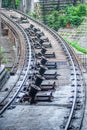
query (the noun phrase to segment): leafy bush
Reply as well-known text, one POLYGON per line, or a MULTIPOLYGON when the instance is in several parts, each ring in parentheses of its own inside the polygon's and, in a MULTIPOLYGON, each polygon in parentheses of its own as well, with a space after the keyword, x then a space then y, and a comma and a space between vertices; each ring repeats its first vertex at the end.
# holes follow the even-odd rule
POLYGON ((59 28, 59 22, 58 17, 59 19, 59 15, 58 11, 53 11, 53 13, 48 16, 47 17, 47 22, 46 22, 48 26, 56 30, 59 28))
POLYGON ((67 21, 66 16, 62 15, 58 17, 59 25, 59 27, 65 27, 67 23, 67 21))
POLYGON ((20 0, 2 0, 2 7, 10 8, 17 7, 19 6, 20 2, 20 0))
POLYGON ((19 6, 20 2, 20 0, 16 0, 15 2, 16 6, 19 6))
POLYGON ((71 21, 72 26, 73 25, 77 25, 76 26, 80 25, 83 20, 83 18, 78 16, 72 16, 71 21))
POLYGON ((84 4, 80 4, 78 7, 78 16, 81 16, 79 17, 84 16, 86 15, 86 6, 84 4))
POLYGON ((56 30, 58 30, 58 28, 62 27, 66 27, 66 26, 68 23, 72 25, 73 27, 73 25, 77 26, 80 25, 83 20, 83 16, 87 15, 86 14, 86 6, 83 4, 81 4, 77 6, 68 6, 68 5, 64 8, 62 8, 62 9, 58 11, 59 10, 53 10, 50 15, 47 15, 46 18, 46 24, 50 27, 56 30))
MULTIPOLYGON (((59 10, 53 10, 49 13, 51 14, 47 13, 44 17, 42 14, 39 18, 39 20, 43 21, 44 20, 47 25, 51 28, 56 30, 56 31, 61 27, 66 27, 67 25, 68 24, 72 26, 79 26, 83 20, 85 18, 82 16, 85 16, 87 12, 86 11, 86 5, 82 4, 80 4, 76 6, 71 6, 67 5, 63 8, 59 10)), ((28 13, 28 15, 34 18, 35 18, 37 17, 35 13, 36 12, 31 12, 33 13, 28 13)))
POLYGON ((28 15, 33 18, 36 18, 36 16, 35 12, 28 12, 28 15))
POLYGON ((73 6, 69 6, 67 5, 65 9, 64 8, 66 16, 70 15, 73 16, 78 15, 78 13, 77 9, 78 11, 77 7, 73 6))

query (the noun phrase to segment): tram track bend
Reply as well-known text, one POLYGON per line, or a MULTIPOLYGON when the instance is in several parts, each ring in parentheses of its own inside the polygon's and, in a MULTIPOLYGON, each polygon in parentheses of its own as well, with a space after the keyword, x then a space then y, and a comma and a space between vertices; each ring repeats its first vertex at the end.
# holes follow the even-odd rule
MULTIPOLYGON (((24 14, 19 11, 14 10, 14 12, 15 12, 22 16, 22 17, 26 17, 29 21, 29 22, 33 24, 34 23, 42 28, 43 28, 49 33, 53 36, 60 45, 64 52, 68 61, 70 68, 69 68, 71 72, 71 87, 73 87, 73 93, 72 100, 68 107, 69 109, 69 114, 68 112, 67 117, 65 115, 64 120, 64 122, 62 126, 61 124, 61 129, 68 130, 74 130, 75 128, 79 130, 80 130, 82 124, 83 116, 84 118, 85 101, 85 83, 83 75, 83 69, 77 58, 75 53, 71 47, 54 31, 48 28, 48 27, 41 23, 31 18, 24 14), (82 92, 84 96, 81 99, 81 94, 82 92), (76 120, 79 120, 77 124, 76 126, 76 120), (80 112, 80 116, 79 114, 80 112)), ((17 23, 8 16, 4 14, 4 11, 1 16, 4 22, 8 27, 9 20, 10 22, 9 26, 14 30, 14 27, 11 27, 12 26, 11 24, 20 30, 20 31, 26 40, 25 41, 27 45, 29 50, 28 57, 28 62, 26 63, 24 62, 23 64, 19 78, 17 82, 14 86, 15 89, 17 86, 16 94, 15 92, 13 96, 10 100, 4 107, 0 112, 1 115, 13 101, 17 95, 20 90, 27 79, 29 75, 29 73, 31 62, 31 46, 30 42, 34 42, 32 39, 31 35, 28 36, 27 33, 20 24, 17 23), (22 80, 20 86, 18 82, 19 81, 20 83, 21 76, 21 72, 22 74, 24 70, 25 72, 26 73, 22 76, 22 80), (26 72, 25 70, 26 68, 26 72)), ((27 58, 24 58, 23 60, 24 61, 27 58)), ((34 43, 32 44, 34 45, 34 43)), ((34 46, 33 47, 34 50, 34 46)))
POLYGON ((11 29, 14 30, 15 27, 15 30, 17 29, 18 32, 15 31, 18 36, 18 33, 19 33, 20 36, 19 36, 21 41, 20 44, 21 43, 21 55, 19 60, 19 65, 18 66, 20 67, 18 68, 18 73, 20 73, 20 75, 18 79, 10 91, 9 91, 9 93, 6 95, 6 97, 1 101, 1 104, 2 102, 6 102, 5 100, 7 100, 7 97, 9 99, 9 97, 11 97, 12 96, 11 100, 9 102, 7 101, 6 105, 2 109, 0 112, 1 115, 4 111, 12 102, 16 96, 17 94, 20 90, 22 85, 22 87, 28 77, 27 77, 28 76, 28 73, 30 68, 30 62, 31 62, 31 46, 30 46, 30 42, 24 30, 23 30, 23 28, 17 24, 10 20, 10 21, 6 19, 6 17, 5 18, 6 20, 4 20, 4 18, 1 19, 4 21, 5 24, 8 26, 10 26, 11 29), (25 45, 24 45, 25 42, 26 46, 28 47, 25 50, 25 45), (21 40, 21 37, 23 37, 24 39, 21 40), (27 62, 26 62, 26 58, 27 58, 27 62), (25 54, 26 51, 28 52, 25 54), (11 23, 9 24, 9 22, 11 23), (11 25, 13 23, 13 25, 11 25), (28 50, 26 50, 28 48, 28 50), (26 57, 26 55, 28 56, 26 57), (24 40, 22 41, 22 40, 24 40), (26 67, 26 66, 28 66, 26 67), (23 43, 24 42, 24 43, 23 43), (12 96, 13 95, 13 96, 12 96))

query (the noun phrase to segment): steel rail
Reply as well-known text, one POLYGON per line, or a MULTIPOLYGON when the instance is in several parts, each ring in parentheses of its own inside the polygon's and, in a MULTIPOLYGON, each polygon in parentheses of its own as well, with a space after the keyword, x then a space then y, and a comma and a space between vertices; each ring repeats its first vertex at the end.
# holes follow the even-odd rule
POLYGON ((81 121, 81 123, 79 124, 81 124, 79 128, 81 129, 82 124, 84 116, 86 103, 86 97, 85 99, 86 95, 86 84, 85 79, 83 75, 83 71, 81 70, 84 70, 83 66, 82 66, 80 61, 78 59, 75 53, 74 48, 73 50, 71 46, 67 44, 68 45, 70 49, 72 54, 73 54, 76 61, 78 65, 81 75, 81 77, 83 81, 83 86, 84 96, 83 109, 82 116, 83 114, 81 121))
MULTIPOLYGON (((28 38, 26 33, 22 27, 15 22, 13 21, 8 17, 4 14, 2 13, 3 16, 13 23, 20 29, 22 33, 24 33, 25 36, 28 43, 29 49, 29 58, 27 70, 25 73, 25 75, 22 82, 21 82, 20 86, 13 97, 12 98, 3 108, 0 112, 0 115, 3 113, 14 100, 21 88, 26 80, 26 78, 28 74, 30 69, 31 59, 31 47, 30 42, 28 38)), ((23 68, 22 69, 23 71, 23 68)), ((20 77, 19 76, 19 78, 20 78, 20 77)), ((16 84, 15 83, 15 85, 16 85, 16 84)))
MULTIPOLYGON (((72 107, 70 110, 70 112, 68 120, 64 129, 64 130, 68 130, 69 127, 72 120, 72 118, 74 111, 77 98, 77 80, 75 67, 75 63, 73 62, 76 62, 78 64, 77 60, 74 61, 72 56, 71 53, 72 51, 74 58, 76 57, 74 53, 73 54, 72 50, 68 44, 67 46, 67 44, 63 39, 63 38, 59 36, 56 32, 49 28, 45 25, 39 22, 34 19, 33 19, 28 16, 24 14, 19 11, 15 10, 17 12, 24 16, 25 16, 32 21, 36 23, 42 27, 46 30, 58 41, 60 41, 60 45, 63 46, 63 47, 66 51, 70 59, 70 61, 72 64, 74 76, 75 82, 74 84, 75 88, 74 94, 74 98, 73 102, 72 107)), ((81 72, 80 66, 79 69, 81 72)))
POLYGON ((36 19, 33 19, 30 17, 19 11, 14 10, 17 12, 23 15, 24 16, 25 16, 31 20, 39 25, 45 29, 52 35, 53 35, 53 36, 58 42, 60 39, 61 44, 61 46, 62 44, 65 49, 67 53, 70 58, 73 68, 75 83, 75 87, 74 98, 71 110, 70 111, 69 117, 65 127, 64 129, 67 130, 69 128, 72 118, 73 115, 76 102, 77 94, 77 81, 75 67, 72 57, 69 50, 68 49, 66 45, 66 42, 62 39, 64 38, 62 38, 54 31, 45 25, 41 23, 40 22, 35 20, 36 19))
MULTIPOLYGON (((42 27, 46 30, 52 35, 53 35, 53 38, 54 36, 57 41, 61 40, 60 41, 61 43, 59 44, 63 45, 63 46, 66 50, 68 54, 69 58, 70 57, 73 68, 74 75, 75 81, 75 86, 74 99, 70 114, 68 120, 64 129, 64 130, 68 130, 69 127, 72 120, 72 117, 73 115, 76 102, 77 94, 77 80, 75 67, 73 59, 70 53, 70 50, 72 53, 72 51, 71 47, 67 44, 61 36, 56 33, 56 32, 45 25, 36 20, 32 18, 17 10, 14 10, 17 12, 23 15, 24 16, 26 16, 28 18, 42 27), (69 47, 69 51, 68 49, 69 47)), ((76 57, 74 51, 73 53, 74 57, 76 57)), ((81 67, 79 67, 81 72, 82 75, 81 67)), ((83 114, 84 116, 84 111, 83 114)), ((77 63, 78 65, 78 62, 77 63)))

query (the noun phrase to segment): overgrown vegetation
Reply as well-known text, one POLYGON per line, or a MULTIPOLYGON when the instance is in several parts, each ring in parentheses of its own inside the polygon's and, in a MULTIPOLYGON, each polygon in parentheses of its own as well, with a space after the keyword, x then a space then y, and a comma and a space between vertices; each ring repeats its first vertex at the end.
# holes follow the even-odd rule
POLYGON ((36 17, 36 13, 34 12, 28 12, 28 14, 27 15, 35 19, 36 17))
POLYGON ((15 0, 15 4, 17 8, 18 7, 20 3, 20 0, 15 0))
MULTIPOLYGON (((71 6, 67 5, 63 8, 59 10, 53 10, 48 14, 45 16, 45 18, 44 17, 43 15, 39 17, 42 18, 39 20, 44 19, 46 20, 45 21, 45 23, 51 28, 56 30, 56 32, 59 28, 64 27, 68 26, 66 25, 71 26, 79 26, 83 20, 87 13, 86 6, 87 5, 81 4, 80 4, 76 6, 71 6)), ((37 18, 37 14, 36 16, 35 12, 31 13, 29 15, 34 18, 37 18)))
POLYGON ((9 8, 17 8, 19 6, 20 2, 20 0, 2 0, 2 7, 9 8))
POLYGON ((72 42, 66 38, 63 39, 67 42, 67 43, 73 47, 78 51, 83 52, 81 53, 87 54, 87 49, 81 47, 78 43, 74 42, 72 42))
POLYGON ((83 17, 87 14, 86 7, 84 4, 80 4, 76 6, 68 6, 68 5, 64 8, 58 11, 57 10, 53 10, 48 16, 47 14, 46 20, 46 24, 50 27, 56 30, 57 30, 61 27, 66 27, 67 25, 70 26, 79 26, 83 20, 83 17))
POLYGON ((8 67, 6 69, 10 72, 12 68, 8 67))

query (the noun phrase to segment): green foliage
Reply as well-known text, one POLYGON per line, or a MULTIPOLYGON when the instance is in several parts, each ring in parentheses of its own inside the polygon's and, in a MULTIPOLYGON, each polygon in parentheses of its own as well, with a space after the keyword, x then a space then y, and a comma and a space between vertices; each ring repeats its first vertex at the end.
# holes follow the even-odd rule
POLYGON ((59 27, 65 27, 67 23, 67 19, 65 15, 60 15, 58 18, 59 23, 59 27))
POLYGON ((47 15, 46 18, 46 24, 50 27, 56 30, 58 30, 58 28, 62 27, 66 27, 66 26, 68 23, 72 26, 79 26, 83 20, 83 16, 87 15, 86 14, 86 6, 84 4, 80 4, 76 6, 69 6, 67 5, 64 9, 63 7, 60 11, 56 10, 51 11, 50 15, 47 15))
MULTIPOLYGON (((72 6, 66 5, 65 7, 58 11, 59 10, 53 10, 49 13, 51 14, 47 13, 46 16, 41 15, 41 16, 38 17, 38 19, 42 21, 43 19, 47 25, 51 28, 56 30, 56 31, 61 27, 66 27, 68 23, 70 26, 79 26, 83 20, 85 15, 86 15, 87 11, 86 10, 86 5, 82 4, 80 4, 76 6, 72 6)), ((35 12, 29 12, 28 15, 36 19, 37 17, 37 16, 35 12)))
POLYGON ((86 6, 84 4, 80 4, 78 7, 78 11, 77 9, 78 13, 78 16, 82 17, 80 16, 85 16, 87 12, 86 11, 86 6))
POLYGON ((20 3, 20 0, 2 0, 2 7, 11 8, 18 7, 20 3))
POLYGON ((65 9, 64 8, 66 16, 69 15, 73 16, 77 15, 77 7, 73 6, 69 6, 67 5, 65 9))
POLYGON ((20 2, 20 0, 15 0, 16 7, 17 6, 19 6, 20 2))
POLYGON ((87 54, 87 50, 86 49, 81 47, 80 45, 75 42, 72 42, 66 38, 64 38, 65 41, 73 47, 78 51, 83 52, 81 53, 87 54))
POLYGON ((36 18, 36 13, 34 12, 28 12, 28 16, 33 17, 31 18, 36 18))
POLYGON ((5 68, 9 71, 11 71, 12 68, 9 67, 5 68))
POLYGON ((53 11, 53 14, 51 14, 48 16, 46 16, 47 20, 47 25, 56 30, 57 30, 58 27, 59 29, 59 22, 58 18, 59 16, 58 11, 53 11))
POLYGON ((80 25, 83 20, 83 17, 76 16, 72 16, 70 20, 72 20, 69 22, 73 25, 77 25, 76 26, 80 25))

